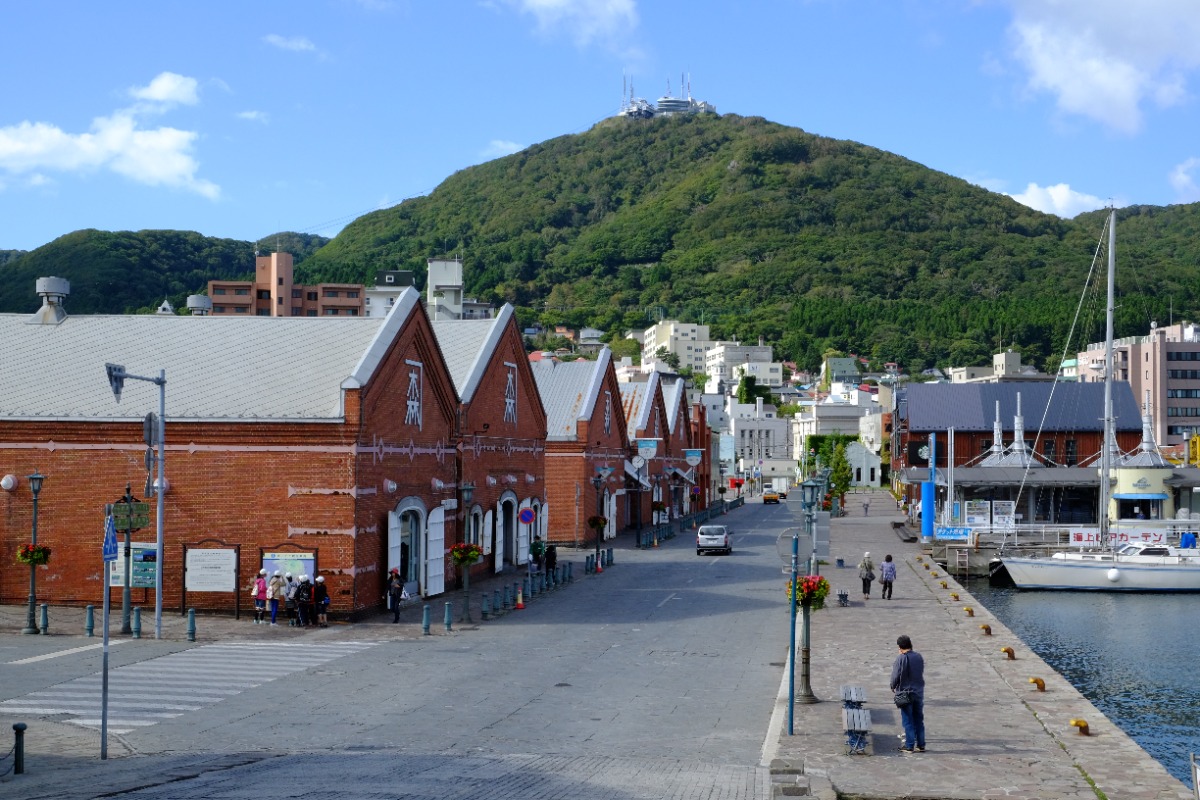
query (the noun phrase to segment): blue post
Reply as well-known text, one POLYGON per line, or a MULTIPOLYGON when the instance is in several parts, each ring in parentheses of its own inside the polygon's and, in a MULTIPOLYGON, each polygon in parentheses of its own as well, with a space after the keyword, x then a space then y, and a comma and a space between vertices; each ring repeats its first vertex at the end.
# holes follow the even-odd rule
POLYGON ((594 570, 592 563, 594 559, 594 555, 589 554, 585 556, 585 574, 591 574, 594 570))
POLYGON ((196 613, 194 607, 188 610, 187 636, 187 640, 191 642, 196 642, 196 613))
POLYGON ((133 617, 132 626, 131 630, 133 639, 141 639, 141 616, 140 607, 136 607, 132 609, 133 617))
POLYGON ((94 635, 94 606, 89 604, 86 608, 85 623, 84 628, 86 636, 91 637, 94 635))
POLYGON ((490 599, 487 592, 483 592, 481 598, 481 615, 483 620, 489 619, 490 611, 490 599))
POLYGON ((493 593, 493 614, 501 614, 506 606, 502 606, 501 593, 499 589, 495 589, 493 593))
POLYGON ((569 562, 565 565, 566 567, 566 582, 573 582, 573 562, 569 562))
POLYGON ((429 604, 424 604, 423 609, 422 627, 423 635, 430 635, 431 611, 429 604))
POLYGON ((525 590, 525 596, 532 599, 532 597, 536 595, 537 583, 537 576, 536 575, 529 576, 524 579, 525 590))
POLYGON ((452 602, 445 602, 444 623, 445 630, 448 632, 452 630, 452 602))
POLYGON ((24 774, 24 746, 23 739, 27 724, 18 722, 13 725, 13 729, 15 732, 14 757, 14 774, 24 774))
POLYGON ((48 604, 40 604, 40 632, 43 636, 48 634, 48 604))
POLYGON ((614 562, 614 548, 610 546, 607 550, 607 566, 612 566, 614 562))
POLYGON ((510 599, 509 588, 506 584, 503 588, 502 599, 502 605, 503 609, 507 611, 510 607, 511 604, 510 599))

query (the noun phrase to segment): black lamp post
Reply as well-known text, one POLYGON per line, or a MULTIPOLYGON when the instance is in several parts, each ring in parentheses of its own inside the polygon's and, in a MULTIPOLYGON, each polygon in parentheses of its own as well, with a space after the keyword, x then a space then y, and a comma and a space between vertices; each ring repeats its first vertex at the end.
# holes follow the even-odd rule
MULTIPOLYGON (((601 519, 604 518, 602 504, 603 500, 601 492, 606 477, 598 472, 591 481, 596 491, 596 516, 601 519)), ((602 573, 601 560, 601 537, 604 527, 599 525, 593 528, 596 542, 596 552, 594 568, 596 573, 602 573)))
MULTIPOLYGON (((22 634, 37 634, 39 631, 36 625, 35 616, 36 592, 36 563, 30 562, 30 586, 29 591, 26 627, 22 630, 22 634)), ((32 545, 37 546, 38 498, 45 477, 35 470, 35 473, 27 476, 32 494, 33 511, 32 518, 32 545)))
MULTIPOLYGON (((463 482, 460 487, 463 500, 464 513, 463 538, 464 543, 472 543, 470 537, 472 524, 471 513, 471 503, 475 486, 469 482, 463 482)), ((464 611, 462 621, 471 622, 469 583, 470 565, 466 564, 462 566, 463 572, 464 594, 464 611)))

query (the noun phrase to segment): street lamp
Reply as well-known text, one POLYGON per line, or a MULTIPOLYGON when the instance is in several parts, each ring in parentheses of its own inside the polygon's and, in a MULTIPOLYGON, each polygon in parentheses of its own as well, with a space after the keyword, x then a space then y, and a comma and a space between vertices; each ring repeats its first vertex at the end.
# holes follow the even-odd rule
POLYGON ((156 498, 155 609, 155 639, 162 639, 162 585, 165 556, 164 551, 164 498, 167 486, 164 476, 165 463, 165 370, 161 370, 158 377, 148 377, 128 374, 122 364, 105 363, 106 371, 116 402, 120 402, 124 381, 130 379, 153 383, 159 387, 159 408, 158 423, 152 437, 157 444, 157 479, 153 485, 156 498))
MULTIPOLYGON (((22 630, 22 634, 35 634, 39 632, 35 620, 36 588, 36 572, 37 564, 31 561, 30 566, 30 586, 29 591, 26 627, 22 630)), ((32 545, 37 546, 38 500, 39 493, 45 477, 35 470, 35 474, 25 476, 29 482, 32 495, 33 510, 32 519, 32 545)))
MULTIPOLYGON (((471 514, 471 503, 475 487, 473 483, 463 482, 460 486, 464 507, 463 539, 464 543, 472 543, 471 536, 472 519, 471 514)), ((462 622, 472 622, 470 607, 469 583, 470 565, 463 565, 464 599, 464 612, 462 622)))
MULTIPOLYGON (((802 603, 803 636, 801 646, 801 687, 799 697, 795 692, 795 635, 796 599, 798 592, 798 541, 799 531, 797 527, 793 533, 792 578, 791 615, 792 623, 791 638, 792 648, 791 652, 790 691, 793 703, 811 704, 819 701, 811 690, 810 675, 810 606, 802 603)), ((813 510, 818 498, 819 484, 811 479, 801 483, 801 498, 806 516, 806 527, 813 540, 813 564, 816 560, 814 514, 813 510)), ((792 732, 792 709, 789 707, 789 736, 792 732)), ((809 574, 813 574, 810 566, 809 574)))

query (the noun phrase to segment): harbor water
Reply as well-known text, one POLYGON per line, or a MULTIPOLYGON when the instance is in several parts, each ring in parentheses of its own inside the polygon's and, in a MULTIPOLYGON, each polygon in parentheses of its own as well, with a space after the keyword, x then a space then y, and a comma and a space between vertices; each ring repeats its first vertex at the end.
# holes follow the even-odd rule
POLYGON ((1200 671, 1196 656, 1200 649, 1200 595, 1027 591, 989 586, 987 579, 973 579, 966 584, 969 591, 1032 649, 1186 786, 1191 786, 1190 753, 1200 753, 1200 671))

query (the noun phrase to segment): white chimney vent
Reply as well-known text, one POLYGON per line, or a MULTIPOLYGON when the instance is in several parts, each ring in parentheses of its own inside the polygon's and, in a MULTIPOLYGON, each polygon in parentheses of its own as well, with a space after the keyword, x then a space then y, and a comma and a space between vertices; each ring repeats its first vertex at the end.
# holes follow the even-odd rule
POLYGON ((36 291, 42 297, 43 305, 27 322, 27 324, 54 325, 60 324, 67 317, 63 302, 70 292, 70 285, 68 280, 56 277, 43 277, 36 280, 36 291))

